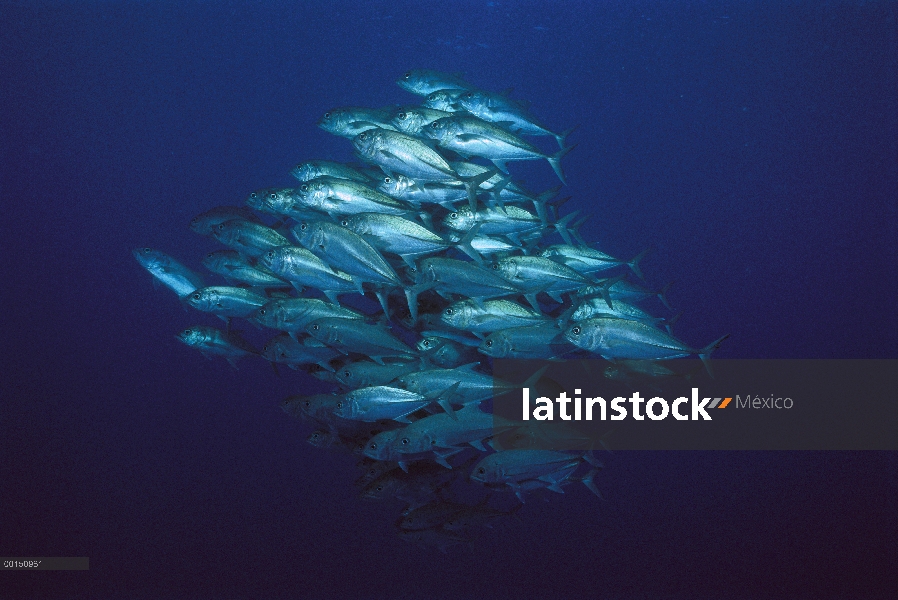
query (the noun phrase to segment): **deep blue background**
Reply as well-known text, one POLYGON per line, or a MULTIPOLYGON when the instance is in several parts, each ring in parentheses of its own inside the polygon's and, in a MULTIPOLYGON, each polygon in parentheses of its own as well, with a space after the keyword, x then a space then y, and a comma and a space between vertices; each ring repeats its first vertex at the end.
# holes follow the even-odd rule
MULTIPOLYGON (((0 8, 0 170, 3 330, 0 429, 0 555, 90 556, 90 572, 0 573, 2 598, 207 598, 890 597, 898 586, 896 455, 888 453, 622 453, 610 458, 598 484, 609 500, 600 503, 583 488, 523 507, 521 523, 511 520, 447 556, 406 544, 390 530, 399 505, 364 504, 353 496, 354 460, 306 445, 307 429, 277 408, 284 395, 313 388, 314 380, 290 372, 278 378, 261 361, 233 370, 223 361, 208 362, 176 341, 172 334, 202 319, 153 284, 129 253, 134 246, 155 246, 196 266, 213 244, 186 229, 190 218, 213 205, 238 203, 254 188, 290 184, 289 167, 308 158, 352 159, 350 144, 314 127, 323 111, 342 104, 377 106, 418 101, 392 83, 409 67, 463 72, 474 84, 530 100, 534 112, 556 131, 579 124, 565 167, 573 196, 567 207, 593 215, 583 233, 613 255, 630 256, 652 245, 643 267, 653 285, 675 280, 669 299, 683 313, 677 333, 697 346, 730 332, 720 358, 898 358, 896 190, 898 186, 898 88, 895 2, 813 2, 426 2, 304 3, 270 2, 4 2, 0 8)), ((520 163, 511 168, 538 190, 555 184, 546 163, 520 163)))

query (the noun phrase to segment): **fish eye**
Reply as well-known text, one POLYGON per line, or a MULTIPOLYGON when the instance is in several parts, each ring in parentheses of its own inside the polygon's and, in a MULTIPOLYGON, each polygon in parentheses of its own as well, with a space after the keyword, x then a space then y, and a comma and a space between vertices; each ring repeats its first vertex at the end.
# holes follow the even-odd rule
POLYGON ((188 329, 184 331, 184 335, 190 335, 192 334, 192 330, 188 329))
POLYGON ((570 331, 574 335, 579 335, 581 331, 581 330, 580 326, 573 326, 570 331))
POLYGON ((373 441, 369 446, 370 449, 375 450, 377 449, 377 443, 373 443, 373 441))
POLYGON ((401 442, 403 445, 407 445, 410 443, 409 438, 403 438, 402 437, 401 442))
POLYGON ((338 402, 336 405, 337 410, 338 409, 342 409, 343 404, 342 402, 338 402))
POLYGON ((343 372, 343 376, 347 378, 350 378, 352 374, 350 371, 347 370, 343 372))
POLYGON ((430 345, 431 344, 429 340, 424 340, 423 339, 422 344, 425 347, 429 347, 430 345))
POLYGON ((147 254, 151 252, 151 249, 147 247, 143 249, 144 253, 148 253, 147 254))
POLYGON ((404 74, 404 79, 410 79, 412 74, 410 71, 404 74))
POLYGON ((445 314, 448 316, 450 316, 454 314, 454 309, 450 308, 446 308, 448 309, 445 309, 445 314))
POLYGON ((400 112, 397 116, 398 118, 403 120, 407 118, 407 114, 404 112, 400 112))
POLYGON ((314 331, 318 331, 320 327, 318 324, 316 324, 312 326, 312 328, 314 331))
POLYGON ((392 179, 389 177, 385 177, 384 179, 384 183, 387 184, 388 184, 392 183, 392 179))
POLYGON ((269 195, 269 199, 271 199, 273 200, 277 198, 277 194, 273 192, 272 191, 269 195))
POLYGON ((193 296, 192 296, 194 300, 200 300, 201 298, 201 294, 199 293, 194 293, 193 296))
POLYGON ((218 226, 219 231, 224 229, 224 223, 220 223, 218 226))
POLYGON ((482 467, 481 466, 478 470, 479 475, 480 474, 484 474, 485 473, 485 469, 482 467))
POLYGON ((307 227, 307 224, 304 222, 300 224, 300 229, 301 231, 305 231, 307 227))
POLYGON ((266 255, 268 259, 273 259, 275 254, 274 251, 268 251, 266 255))
POLYGON ((377 486, 376 489, 377 491, 381 491, 383 490, 383 486, 381 485, 377 486))
POLYGON ((254 192, 250 194, 250 198, 256 198, 257 196, 258 195, 254 192))
POLYGON ((495 263, 492 265, 492 269, 495 270, 499 270, 499 265, 495 263))
POLYGON ((440 128, 441 125, 436 121, 435 121, 431 123, 431 128, 436 129, 440 128))
POLYGON ((492 347, 493 343, 493 341, 491 340, 487 340, 486 342, 486 346, 488 347, 492 347))
POLYGON ((359 139, 363 141, 367 140, 368 136, 368 134, 367 132, 363 132, 359 134, 359 139))
POLYGON ((326 112, 324 115, 324 119, 329 119, 331 117, 331 113, 330 112, 326 112))
POLYGON ((260 309, 258 314, 261 316, 264 316, 266 314, 266 310, 263 308, 261 309, 260 309))
POLYGON ((341 220, 340 224, 345 227, 346 226, 348 226, 348 220, 346 219, 342 219, 344 220, 341 220))
POLYGON ((282 358, 286 358, 287 356, 286 352, 282 351, 280 354, 281 359, 282 358))
POLYGON ((450 219, 457 219, 458 217, 458 213, 456 212, 452 212, 449 216, 450 219))

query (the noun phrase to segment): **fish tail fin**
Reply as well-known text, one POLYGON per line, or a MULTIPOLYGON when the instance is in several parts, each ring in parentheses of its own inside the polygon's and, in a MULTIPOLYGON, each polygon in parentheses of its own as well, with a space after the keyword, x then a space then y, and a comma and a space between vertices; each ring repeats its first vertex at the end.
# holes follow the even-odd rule
POLYGON ((672 329, 673 325, 677 322, 682 315, 682 311, 674 316, 668 319, 662 319, 661 322, 664 326, 667 331, 672 335, 672 329))
POLYGON ((425 283, 421 283, 405 289, 405 293, 408 305, 412 326, 417 323, 418 315, 418 307, 417 298, 419 294, 436 286, 438 282, 427 282, 425 283))
POLYGON ((385 315, 389 318, 389 311, 387 299, 387 294, 384 289, 380 288, 375 291, 375 294, 383 310, 385 315))
POLYGON ((476 223, 464 236, 460 241, 455 244, 456 247, 470 257, 479 264, 483 264, 483 258, 473 247, 471 243, 476 236, 482 224, 483 223, 476 223))
POLYGON ((532 199, 532 202, 537 215, 540 219, 543 226, 548 225, 547 210, 547 205, 552 199, 556 197, 563 186, 557 186, 546 191, 538 195, 532 199))
POLYGON ((635 257, 626 263, 634 273, 641 279, 645 282, 645 279, 639 267, 639 263, 649 252, 652 248, 647 248, 635 257))
POLYGON ((667 299, 666 294, 669 289, 674 282, 672 280, 662 288, 657 294, 657 296, 664 306, 669 310, 673 310, 669 303, 667 299))
POLYGON ((582 482, 592 493, 596 495, 599 499, 604 500, 603 496, 601 494, 596 486, 594 482, 595 477, 598 472, 598 469, 593 468, 587 475, 582 478, 582 482))
POLYGON ((494 169, 490 169, 476 176, 460 178, 463 182, 466 189, 470 207, 472 211, 476 212, 477 200, 477 192, 481 184, 488 180, 498 173, 498 170, 494 169))
POLYGON ((566 244, 572 245, 571 231, 568 226, 573 219, 579 214, 579 211, 575 211, 558 220, 552 225, 561 236, 566 244))
POLYGON ((439 394, 439 395, 436 399, 437 404, 442 407, 447 414, 454 420, 458 421, 458 417, 451 404, 450 399, 458 389, 460 385, 460 381, 457 382, 439 394))
POLYGON ((721 343, 731 335, 726 333, 725 335, 716 340, 699 351, 698 354, 710 376, 714 378, 713 372, 709 362, 711 353, 720 346, 721 343))
POLYGON ((547 158, 549 163, 562 183, 567 186, 567 184, 561 165, 561 158, 576 146, 575 144, 566 148, 563 148, 553 155, 547 158))
POLYGON ((575 125, 575 126, 568 129, 564 131, 559 134, 553 134, 558 143, 560 149, 565 147, 566 138, 579 127, 575 125))

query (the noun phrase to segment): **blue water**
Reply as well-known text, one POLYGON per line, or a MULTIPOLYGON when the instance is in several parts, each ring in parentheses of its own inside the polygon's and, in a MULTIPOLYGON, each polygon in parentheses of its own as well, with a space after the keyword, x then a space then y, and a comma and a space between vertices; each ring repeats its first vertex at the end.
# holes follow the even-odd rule
MULTIPOLYGON (((581 232, 608 253, 628 257, 653 247, 642 267, 653 286, 675 281, 668 298, 681 317, 677 333, 697 347, 730 332, 717 358, 898 358, 896 191, 898 187, 898 83, 895 2, 433 2, 327 2, 33 2, 0 4, 0 137, 3 334, 0 493, 0 554, 7 556, 89 556, 90 572, 0 573, 1 598, 886 598, 898 593, 898 461, 895 453, 618 453, 597 480, 605 503, 578 486, 546 503, 535 497, 520 513, 446 555, 405 543, 392 530, 400 503, 363 503, 354 496, 355 458, 313 448, 304 441, 309 428, 282 413, 277 403, 288 394, 325 388, 309 377, 247 360, 237 372, 222 360, 210 361, 176 341, 173 334, 197 322, 216 323, 186 310, 133 261, 130 249, 148 244, 194 265, 216 245, 186 228, 192 216, 215 205, 239 203, 252 189, 292 184, 289 168, 306 158, 353 159, 351 145, 316 128, 315 121, 330 107, 418 102, 393 82, 410 67, 462 72, 473 84, 531 101, 531 111, 556 131, 576 125, 576 149, 565 158, 570 209, 593 215, 581 232)), ((556 184, 545 162, 511 165, 537 191, 556 184)))

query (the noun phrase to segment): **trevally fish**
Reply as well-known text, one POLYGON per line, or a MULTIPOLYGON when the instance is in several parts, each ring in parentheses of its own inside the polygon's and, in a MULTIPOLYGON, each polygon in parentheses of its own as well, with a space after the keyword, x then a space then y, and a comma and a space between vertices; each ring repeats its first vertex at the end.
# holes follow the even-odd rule
POLYGON ((549 258, 565 265, 581 273, 588 274, 610 269, 622 265, 627 265, 639 278, 645 280, 638 265, 644 256, 648 253, 648 249, 644 251, 629 261, 619 260, 595 249, 584 246, 575 246, 562 244, 550 246, 539 253, 540 257, 549 258))
POLYGON ((244 207, 221 206, 213 208, 200 214, 193 219, 190 224, 191 230, 202 235, 212 235, 212 229, 217 225, 226 221, 237 219, 241 219, 262 224, 260 219, 251 211, 244 207))
POLYGON ((437 90, 427 95, 426 99, 423 103, 423 107, 453 113, 462 109, 457 103, 458 97, 466 91, 459 89, 443 89, 437 90))
POLYGON ((202 277, 170 256, 160 251, 145 247, 134 249, 132 253, 136 260, 159 282, 176 293, 179 298, 183 298, 200 288, 205 287, 202 277))
POLYGON ((440 146, 464 156, 478 156, 491 161, 504 173, 509 173, 505 163, 510 161, 546 159, 562 183, 566 183, 560 162, 561 158, 574 147, 563 148, 553 155, 543 153, 537 148, 519 137, 500 127, 472 116, 455 115, 434 121, 421 132, 435 140, 440 146))
POLYGON ((184 297, 185 302, 192 307, 203 312, 209 312, 227 321, 229 317, 237 317, 246 318, 253 314, 268 301, 267 297, 255 293, 244 288, 228 286, 211 286, 199 289, 184 297))
POLYGON ((553 323, 509 328, 493 332, 482 341, 478 349, 481 353, 494 358, 544 359, 551 359, 559 357, 576 348, 562 337, 562 331, 553 323))
POLYGON ((421 366, 419 361, 397 362, 392 362, 380 364, 372 361, 363 360, 348 363, 339 368, 336 373, 337 380, 346 387, 355 388, 385 385, 404 374, 419 370, 421 366))
POLYGON ((309 250, 289 245, 268 250, 260 258, 260 264, 282 279, 286 280, 298 287, 311 287, 320 290, 332 303, 337 303, 337 296, 343 293, 358 292, 358 287, 350 275, 332 268, 309 250))
POLYGON ((479 303, 472 300, 465 300, 453 303, 442 311, 440 319, 444 323, 452 327, 475 333, 486 333, 508 328, 546 323, 551 320, 539 312, 508 300, 500 299, 483 301, 479 303))
POLYGON ((725 335, 701 349, 694 349, 678 340, 668 333, 639 321, 609 317, 595 317, 590 319, 570 325, 564 333, 566 339, 577 346, 600 355, 608 360, 625 359, 658 360, 678 358, 694 355, 699 356, 711 375, 709 360, 711 354, 730 334, 725 335))
POLYGON ((365 315, 354 310, 333 303, 311 298, 273 299, 261 307, 252 317, 256 322, 263 326, 287 332, 295 338, 300 334, 304 334, 307 325, 313 321, 322 318, 329 317, 353 319, 364 319, 365 315))
POLYGON ((392 115, 390 109, 373 109, 357 107, 344 107, 328 110, 318 122, 318 126, 332 134, 344 137, 353 138, 362 132, 375 128, 391 130, 395 128, 389 123, 392 115))
POLYGON ((354 352, 367 355, 376 362, 384 365, 384 358, 391 357, 410 359, 417 357, 417 352, 409 347, 382 325, 370 325, 354 319, 332 318, 324 318, 311 322, 306 328, 306 332, 324 343, 334 347, 344 353, 354 352))
POLYGON ((211 271, 217 273, 230 280, 243 282, 253 286, 259 286, 272 287, 289 285, 289 283, 263 268, 252 266, 237 250, 218 250, 208 254, 203 260, 204 266, 211 271))
POLYGON ((235 369, 237 366, 236 361, 241 357, 249 355, 257 355, 258 353, 249 343, 242 338, 236 330, 231 330, 227 334, 215 328, 202 325, 196 325, 190 328, 186 329, 176 336, 181 342, 198 350, 207 358, 216 355, 223 356, 235 369))
POLYGON ((398 216, 378 213, 363 213, 346 217, 340 221, 340 224, 362 237, 378 250, 400 256, 410 267, 414 267, 417 258, 445 250, 455 246, 479 262, 482 258, 469 246, 469 240, 473 235, 456 243, 449 242, 426 228, 412 221, 398 216))
POLYGON ((316 364, 330 371, 335 370, 329 364, 330 360, 340 356, 340 352, 312 338, 304 338, 301 342, 285 332, 271 339, 264 347, 262 353, 263 358, 273 363, 281 363, 295 369, 304 364, 316 364))
MULTIPOLYGON (((595 458, 588 452, 580 454, 547 450, 523 449, 512 449, 490 454, 484 458, 475 465, 470 476, 472 480, 488 484, 506 483, 507 484, 530 479, 539 479, 548 476, 547 481, 551 481, 551 475, 572 466, 576 467, 583 461, 599 466, 595 458)), ((572 471, 565 474, 570 475, 572 471)))
POLYGON ((301 184, 296 195, 296 205, 301 209, 318 211, 332 215, 349 215, 361 213, 377 213, 393 215, 401 215, 409 212, 411 207, 361 182, 328 176, 323 176, 301 184))
POLYGON ((533 117, 527 114, 526 109, 519 103, 503 95, 481 91, 469 91, 460 95, 456 101, 465 111, 483 120, 494 123, 506 123, 520 135, 551 136, 555 138, 560 148, 564 148, 565 139, 574 129, 570 129, 560 134, 554 133, 543 126, 533 117))
POLYGON ((358 181, 364 183, 371 181, 365 174, 350 166, 339 162, 324 160, 313 160, 301 163, 295 166, 290 172, 295 178, 302 182, 306 182, 323 176, 327 176, 358 181))
POLYGON ((438 90, 471 90, 475 88, 463 80, 459 75, 443 73, 438 71, 423 69, 418 69, 405 72, 401 78, 396 83, 405 90, 417 95, 426 96, 438 90))
POLYGON ((469 262, 441 257, 431 257, 418 261, 416 274, 418 283, 436 283, 435 291, 444 295, 453 294, 481 300, 523 293, 521 288, 492 272, 469 262))
POLYGON ((387 386, 374 386, 355 389, 347 393, 342 402, 337 404, 336 414, 344 418, 369 422, 384 420, 395 420, 401 422, 409 422, 407 416, 428 405, 432 401, 419 394, 404 389, 387 386))
POLYGON ((411 135, 420 136, 422 128, 428 125, 435 120, 453 115, 449 112, 423 107, 405 107, 397 109, 394 113, 390 123, 398 130, 411 135))
POLYGON ((212 234, 217 240, 244 255, 253 258, 257 258, 267 250, 281 246, 289 245, 289 240, 273 229, 264 225, 242 219, 234 219, 217 224, 212 230, 212 234))
POLYGON ((353 276, 354 280, 390 285, 401 286, 402 283, 393 269, 380 253, 361 237, 336 223, 318 221, 314 222, 301 222, 293 228, 294 235, 299 243, 332 267, 343 270, 353 276))

